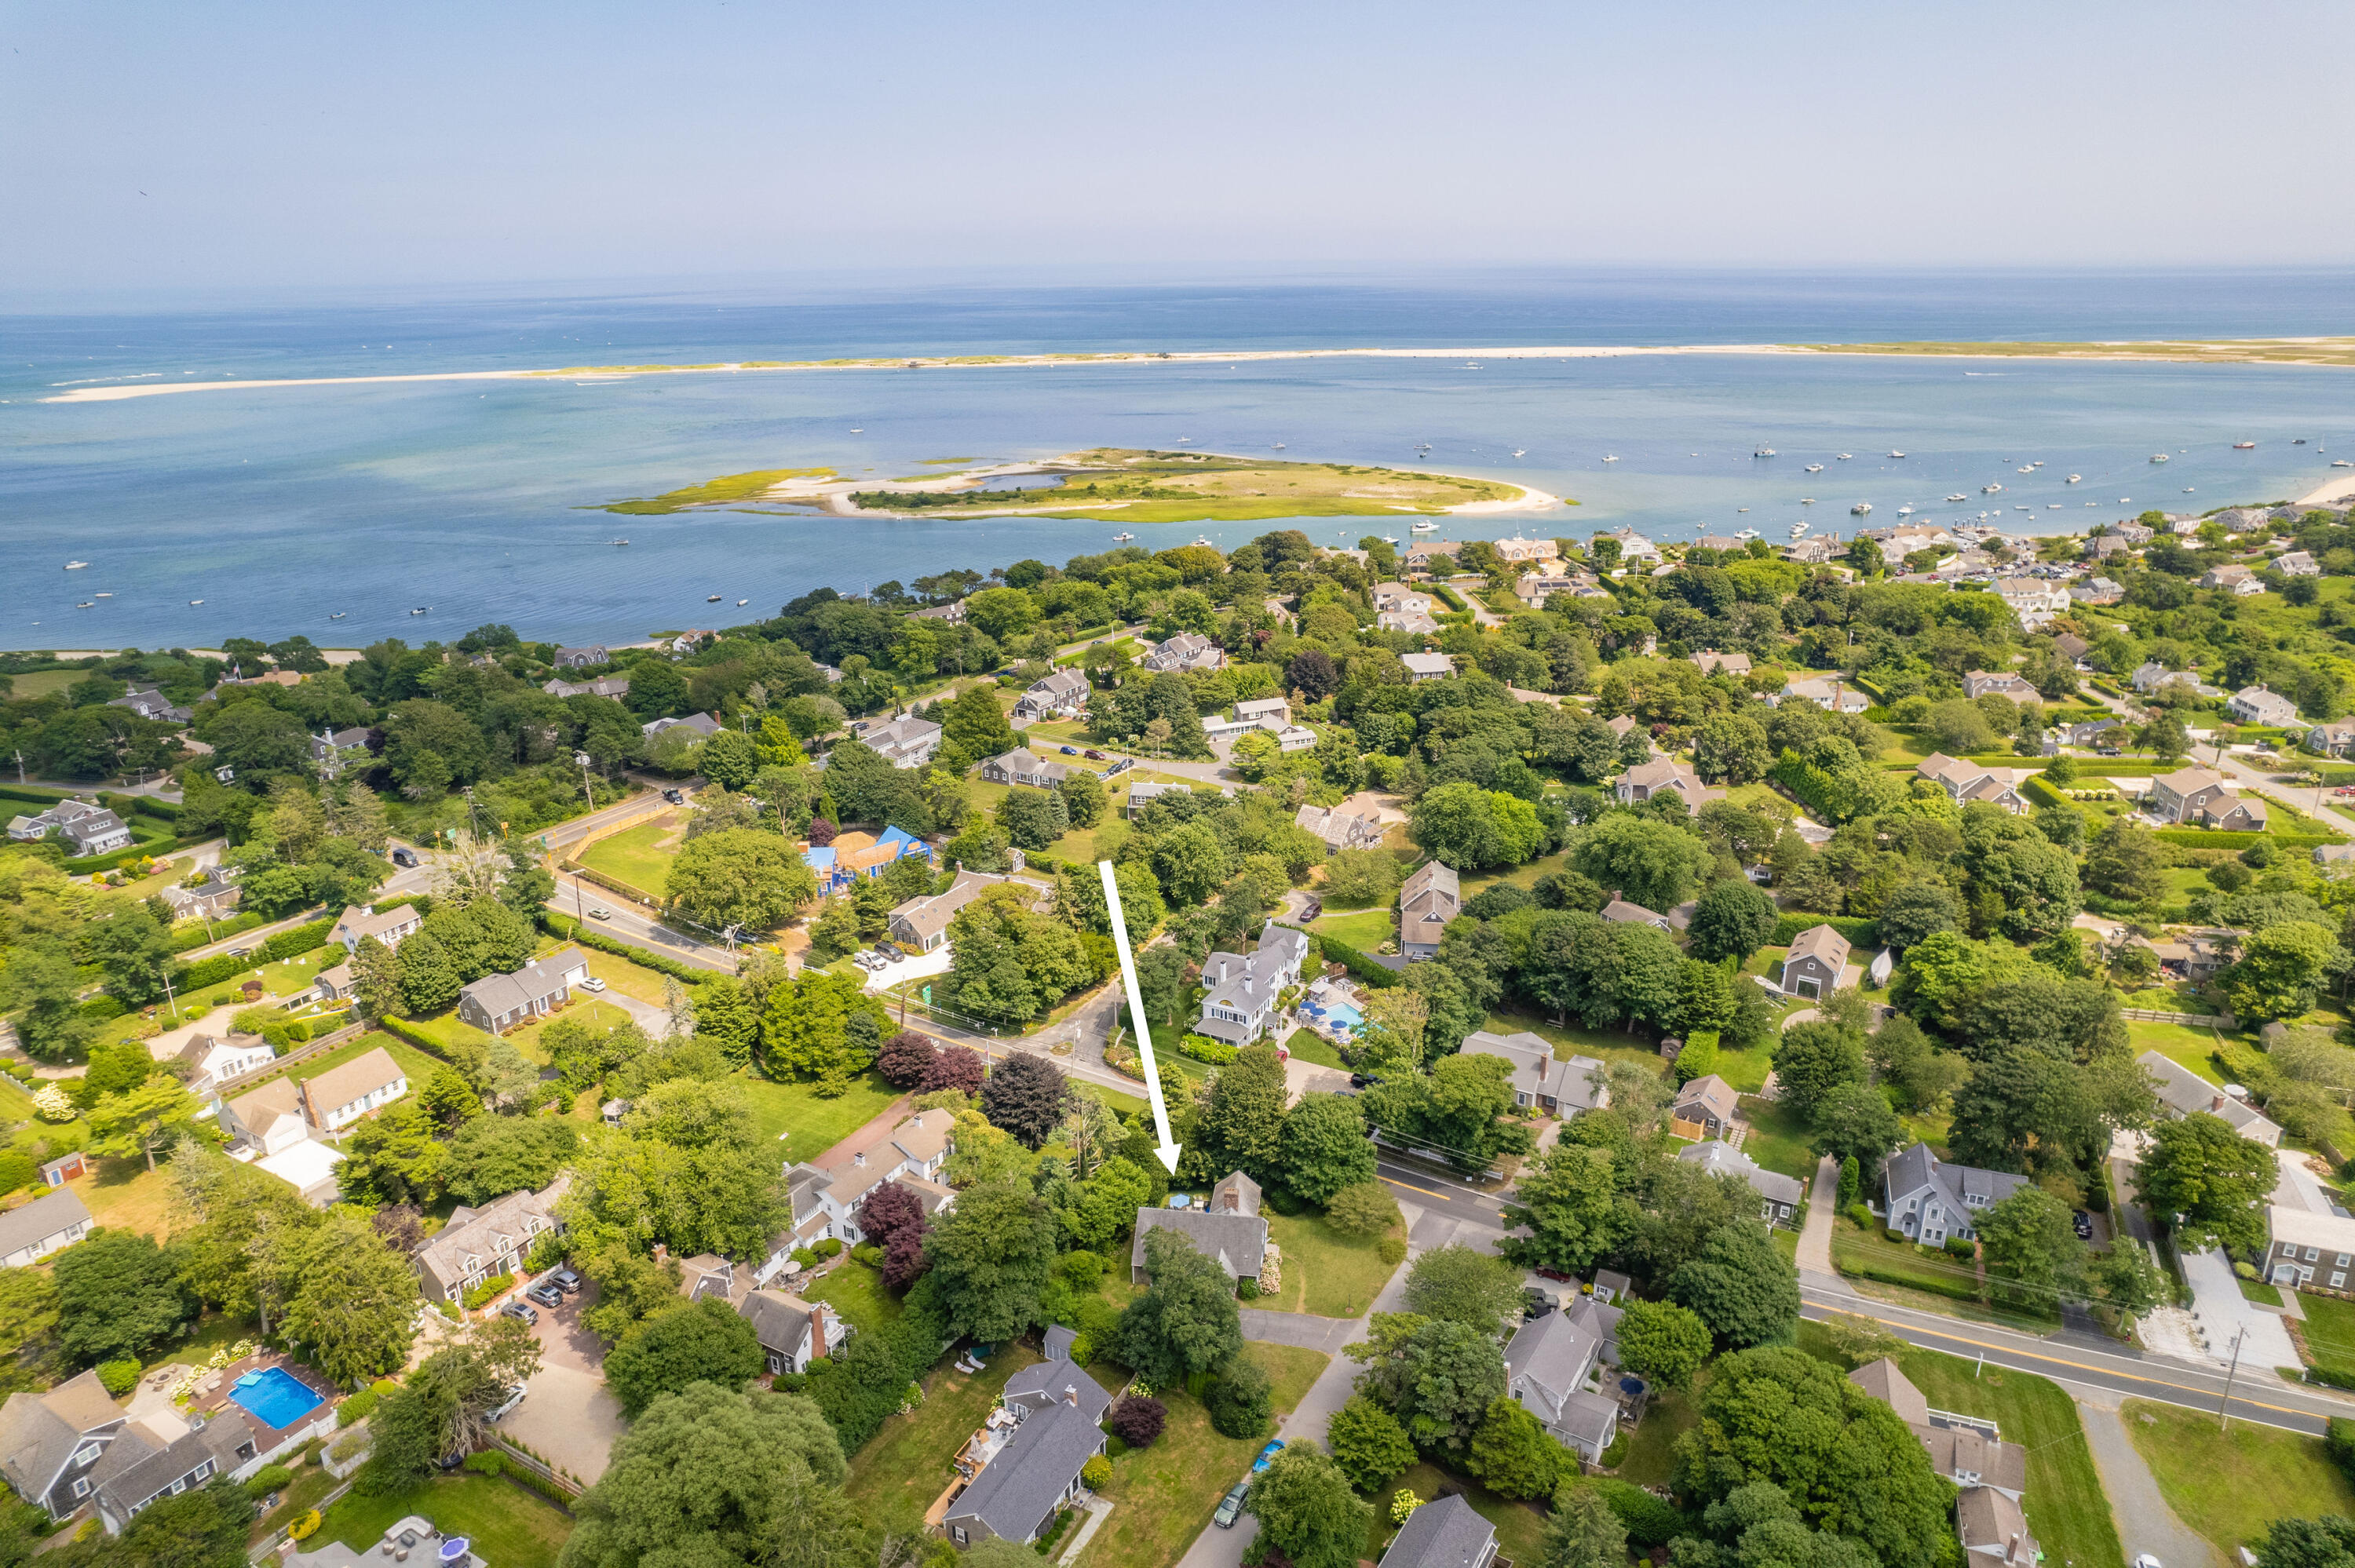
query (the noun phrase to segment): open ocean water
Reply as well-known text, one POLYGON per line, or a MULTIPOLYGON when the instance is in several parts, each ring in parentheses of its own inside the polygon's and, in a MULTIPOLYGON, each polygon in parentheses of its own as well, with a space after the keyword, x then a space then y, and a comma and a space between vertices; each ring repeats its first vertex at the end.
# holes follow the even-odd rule
MULTIPOLYGON (((66 385, 949 353, 2261 336, 2355 331, 2355 273, 1511 275, 1412 281, 819 291, 634 292, 84 315, 0 314, 0 542, 6 546, 0 647, 208 646, 235 634, 356 647, 390 634, 416 643, 498 620, 534 638, 631 640, 662 629, 745 621, 820 585, 852 593, 886 579, 1104 550, 1125 525, 1156 548, 1206 535, 1228 548, 1280 524, 1124 525, 1119 520, 869 520, 720 512, 627 517, 583 508, 752 469, 832 466, 848 476, 906 476, 928 458, 1034 459, 1093 446, 1164 447, 1414 466, 1524 482, 1581 505, 1446 523, 1439 536, 1583 534, 1625 524, 1669 541, 1753 526, 1778 545, 1802 517, 1817 535, 1899 520, 1989 516, 2015 532, 2072 531, 2154 506, 2176 511, 2307 494, 2355 451, 2355 370, 2318 368, 1721 355, 1571 360, 1333 360, 717 375, 595 381, 454 382, 216 391, 90 404, 45 403, 66 385)), ((1305 520, 1320 543, 1406 531, 1403 517, 1305 520)))

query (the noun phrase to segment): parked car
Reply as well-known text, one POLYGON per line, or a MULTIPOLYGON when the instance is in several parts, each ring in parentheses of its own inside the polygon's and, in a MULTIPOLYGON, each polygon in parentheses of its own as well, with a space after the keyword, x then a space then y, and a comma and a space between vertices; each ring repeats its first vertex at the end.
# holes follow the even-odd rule
POLYGON ((1099 750, 1089 748, 1082 751, 1082 755, 1087 759, 1101 761, 1107 760, 1106 755, 1099 750))
POLYGON ((1361 1089, 1370 1086, 1377 1081, 1372 1075, 1362 1073, 1351 1073, 1349 1080, 1350 1086, 1354 1089, 1361 1089))
POLYGON ((1268 1442, 1252 1464, 1252 1473, 1256 1474, 1266 1470, 1274 1456, 1284 1448, 1285 1440, 1278 1439, 1268 1442))
POLYGON ((1065 744, 1059 748, 1061 755, 1080 755, 1078 748, 1065 744))
POLYGON ((544 1280, 530 1287, 525 1293, 529 1300, 552 1310, 561 1306, 563 1301, 562 1293, 551 1284, 544 1280))
POLYGON ((1306 901, 1302 911, 1302 919, 1306 920, 1314 920, 1322 916, 1324 911, 1320 901, 1312 898, 1306 901))
POLYGON ((527 1324, 536 1324, 538 1318, 537 1310, 525 1301, 510 1300, 499 1308, 500 1315, 515 1318, 527 1324))
POLYGON ((612 919, 612 911, 603 906, 592 906, 587 911, 588 916, 592 919, 602 921, 612 919))
POLYGON ((1561 1302, 1555 1293, 1534 1287, 1527 1287, 1522 1292, 1524 1319, 1535 1319, 1556 1309, 1561 1302))
POLYGON ((416 868, 420 863, 415 853, 404 846, 395 845, 390 848, 389 857, 395 865, 406 868, 416 868))
POLYGON ((1248 1490, 1248 1482, 1239 1482, 1225 1494, 1214 1513, 1213 1523, 1222 1529, 1231 1528, 1237 1523, 1244 1498, 1248 1490))
POLYGON ((548 1283, 552 1283, 566 1296, 577 1295, 581 1286, 581 1277, 569 1266, 560 1267, 546 1277, 548 1283))
POLYGON ((582 989, 593 993, 602 993, 607 988, 607 982, 599 977, 591 976, 581 981, 582 989))
POLYGON ((2093 1227, 2090 1215, 2085 1210, 2075 1210, 2073 1216, 2073 1226, 2077 1236, 2082 1240, 2091 1240, 2093 1236, 2093 1227))
POLYGON ((512 1412, 523 1403, 527 1391, 525 1383, 519 1383, 511 1386, 507 1398, 487 1414, 487 1419, 492 1422, 497 1422, 512 1412))
POLYGON ((234 959, 243 958, 250 955, 252 950, 250 947, 239 946, 229 948, 226 952, 226 956, 234 959))
POLYGON ((685 797, 682 791, 676 788, 667 788, 662 790, 662 797, 666 802, 677 805, 684 805, 685 797))
POLYGON ((872 957, 884 965, 899 961, 905 956, 901 951, 895 948, 885 945, 879 945, 869 950, 872 957))

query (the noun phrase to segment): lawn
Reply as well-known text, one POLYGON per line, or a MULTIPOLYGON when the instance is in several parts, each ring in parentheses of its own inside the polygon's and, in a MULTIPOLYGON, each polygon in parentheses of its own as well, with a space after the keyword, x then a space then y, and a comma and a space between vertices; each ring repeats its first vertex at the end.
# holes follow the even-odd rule
POLYGON ((2262 1282, 2243 1279, 2237 1282, 2244 1299, 2272 1307, 2279 1307, 2283 1304, 2279 1287, 2262 1282))
POLYGON ((1269 1213, 1270 1238, 1281 1248, 1282 1291, 1273 1299, 1260 1303, 1281 1310, 1353 1319, 1364 1314, 1397 1266, 1383 1263, 1378 1252, 1380 1237, 1350 1237, 1333 1229, 1320 1214, 1288 1218, 1269 1213))
POLYGON ((944 1362, 926 1379, 926 1399, 911 1413, 889 1417, 878 1434, 852 1457, 846 1490, 869 1524, 891 1534, 918 1531, 926 1510, 954 1478, 954 1457, 966 1438, 982 1425, 1010 1373, 1039 1359, 1023 1345, 1002 1346, 980 1375, 966 1376, 944 1362))
POLYGON ((2223 1559, 2238 1561, 2237 1547, 2257 1540, 2277 1518, 2355 1513, 2355 1486, 2327 1458, 2322 1440, 2243 1422, 2222 1433, 2211 1414, 2130 1398, 2121 1412, 2128 1433, 2153 1474, 2168 1504, 2185 1524, 2211 1540, 2223 1559))
MULTIPOLYGON (((1219 1499, 1244 1473, 1264 1438, 1236 1439, 1221 1436, 1210 1427, 1204 1407, 1178 1391, 1162 1393, 1168 1417, 1162 1437, 1148 1448, 1133 1451, 1114 1461, 1114 1476, 1102 1493, 1115 1505, 1082 1562, 1089 1568, 1166 1568, 1182 1556, 1209 1522, 1219 1499)), ((1274 1408, 1279 1416, 1294 1409, 1330 1360, 1320 1351, 1254 1342, 1248 1351, 1270 1373, 1274 1408)))
MULTIPOLYGON (((666 1002, 666 976, 620 957, 587 948, 581 948, 591 977, 603 979, 612 990, 654 1005, 663 1005, 666 1002)), ((545 945, 550 952, 562 944, 551 941, 545 945)))
POLYGON ((659 900, 666 891, 668 868, 676 849, 660 847, 676 840, 678 825, 667 815, 598 840, 577 855, 581 863, 606 876, 613 877, 659 900))
POLYGON ((1628 1446, 1615 1472, 1618 1478, 1640 1486, 1666 1485, 1676 1465, 1673 1447, 1677 1438, 1700 1423, 1699 1398, 1710 1373, 1704 1367, 1689 1392, 1665 1390, 1656 1394, 1638 1426, 1626 1434, 1628 1446))
POLYGON ((1806 1185, 1812 1181, 1817 1161, 1808 1148, 1809 1129, 1806 1120, 1789 1105, 1751 1098, 1742 1103, 1740 1114, 1750 1126, 1740 1150, 1764 1169, 1792 1176, 1806 1185))
MULTIPOLYGON (((635 1022, 632 1014, 618 1005, 606 1001, 576 997, 560 1015, 603 1033, 617 1027, 635 1022)), ((506 1037, 529 1061, 538 1065, 547 1066, 553 1058, 539 1040, 549 1021, 545 1019, 517 1030, 506 1037)))
POLYGON ((1490 1013, 1483 1026, 1487 1032, 1502 1034, 1531 1032, 1552 1045, 1557 1061, 1582 1054, 1609 1062, 1623 1061, 1643 1065, 1658 1073, 1666 1070, 1655 1046, 1640 1035, 1616 1031, 1594 1031, 1574 1026, 1560 1026, 1536 1013, 1503 1011, 1490 1013))
POLYGON ((1310 923, 1308 929, 1321 936, 1330 936, 1344 944, 1368 953, 1378 952, 1383 945, 1395 939, 1395 927, 1391 909, 1384 907, 1354 914, 1325 916, 1310 923))
POLYGON ((789 1163, 814 1160, 891 1105, 900 1096, 871 1071, 842 1096, 828 1100, 815 1094, 815 1084, 779 1083, 748 1074, 736 1079, 751 1097, 759 1135, 764 1139, 783 1139, 783 1159, 789 1163))
POLYGON ((2355 1367, 2355 1303, 2312 1292, 2299 1292, 2298 1300, 2306 1318, 2300 1332, 2317 1361, 2341 1367, 2355 1367))
POLYGON ((1426 1503, 1435 1499, 1444 1490, 1460 1493, 1477 1513, 1496 1527, 1498 1556, 1532 1568, 1544 1561, 1545 1515, 1540 1506, 1499 1496, 1465 1477, 1447 1472, 1427 1462, 1419 1462, 1371 1497, 1375 1514, 1368 1536, 1366 1560, 1377 1561, 1400 1527, 1391 1523, 1389 1509, 1391 1497, 1401 1489, 1411 1490, 1426 1503))
POLYGON ((351 1492, 331 1508, 314 1542, 333 1540, 361 1552, 370 1552, 387 1530, 410 1513, 424 1517, 445 1533, 469 1536, 478 1555, 496 1568, 552 1568, 573 1524, 567 1515, 529 1491, 504 1480, 473 1475, 452 1478, 436 1478, 403 1492, 379 1498, 351 1492))
MULTIPOLYGON (((241 987, 248 979, 259 979, 270 999, 280 999, 311 988, 319 971, 345 961, 347 956, 340 945, 329 944, 299 957, 261 964, 252 970, 243 971, 201 991, 178 995, 176 1012, 183 1021, 192 1020, 213 1007, 242 1001, 241 987)), ((168 1021, 175 1013, 172 1006, 159 1006, 158 1017, 168 1021)))
POLYGON ((852 1258, 837 1265, 814 1286, 798 1293, 805 1299, 826 1304, 836 1309, 852 1327, 864 1330, 879 1328, 900 1317, 903 1306, 886 1290, 876 1269, 852 1258))
POLYGON ((1348 1066, 1330 1042, 1305 1028, 1295 1030, 1284 1042, 1284 1048, 1291 1056, 1318 1065, 1347 1071, 1348 1066))
POLYGON ((2153 1049, 2211 1083, 2222 1083, 2222 1075, 2211 1058, 2223 1040, 2213 1029, 2129 1020, 2127 1023, 2131 1050, 2137 1054, 2153 1049))
POLYGON ((167 1238, 176 1212, 166 1162, 150 1171, 143 1157, 94 1160, 95 1175, 71 1184, 99 1226, 148 1233, 160 1242, 167 1238))
POLYGON ((382 1032, 372 1032, 335 1050, 303 1061, 288 1070, 288 1075, 298 1081, 308 1081, 333 1068, 346 1064, 375 1049, 381 1048, 388 1052, 407 1075, 412 1091, 420 1087, 441 1064, 425 1053, 382 1032))
POLYGON ((401 1020, 411 1030, 430 1040, 443 1051, 455 1056, 465 1052, 486 1049, 497 1038, 463 1021, 453 1010, 428 1017, 401 1020))
POLYGON ((1899 1356, 1900 1366, 1933 1408, 1959 1412, 1997 1421, 2004 1439, 2028 1450, 2028 1485, 2022 1506, 2051 1562, 2079 1564, 2118 1563, 2123 1555, 2112 1516, 2070 1394, 2050 1380, 2021 1372, 1987 1367, 1975 1376, 1971 1361, 1934 1351, 1915 1350, 1899 1356))

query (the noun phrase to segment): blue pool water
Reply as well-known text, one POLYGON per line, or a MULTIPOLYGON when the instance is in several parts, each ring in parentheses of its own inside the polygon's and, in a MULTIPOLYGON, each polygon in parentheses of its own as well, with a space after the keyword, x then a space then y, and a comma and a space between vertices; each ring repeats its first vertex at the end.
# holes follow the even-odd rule
POLYGON ((1350 1003, 1336 1001, 1329 1004, 1305 1003, 1305 1010, 1311 1017, 1343 1033, 1354 1033, 1362 1024, 1362 1013, 1350 1003))
POLYGON ((230 1398, 268 1426, 277 1431, 294 1425, 326 1401, 282 1368, 272 1367, 244 1374, 230 1390, 230 1398))

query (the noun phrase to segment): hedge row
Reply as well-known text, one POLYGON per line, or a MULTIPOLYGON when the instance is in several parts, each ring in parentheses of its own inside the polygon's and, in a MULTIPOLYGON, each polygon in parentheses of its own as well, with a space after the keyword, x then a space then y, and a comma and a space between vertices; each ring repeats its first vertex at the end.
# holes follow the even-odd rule
POLYGON ((180 985, 194 989, 213 985, 266 962, 297 957, 313 951, 325 943, 336 923, 333 917, 315 921, 275 934, 264 941, 258 951, 239 958, 222 954, 187 966, 178 978, 180 985))
POLYGON ((1786 947, 1802 933, 1817 926, 1829 925, 1857 948, 1876 948, 1880 945, 1877 919, 1833 916, 1802 913, 1785 913, 1780 916, 1766 946, 1786 947))
POLYGON ((2319 845, 2344 842, 2341 835, 2324 832, 2302 833, 2270 832, 2255 833, 2194 828, 2172 827, 2157 830, 2157 835, 2162 842, 2194 848, 2243 849, 2259 841, 2270 842, 2275 848, 2293 852, 2308 851, 2319 845))
POLYGON ((175 954, 199 947, 203 947, 269 923, 262 916, 250 913, 240 913, 228 918, 211 921, 208 929, 206 922, 193 918, 181 923, 188 928, 173 938, 175 954))
POLYGON ((1376 989, 1386 989, 1404 984, 1401 973, 1380 964, 1361 951, 1330 936, 1312 933, 1312 938, 1320 948, 1324 961, 1341 964, 1351 978, 1376 989))
POLYGON ((713 971, 694 969, 645 948, 628 944, 587 928, 581 921, 544 909, 538 914, 538 923, 548 934, 613 956, 619 957, 643 967, 677 979, 689 985, 704 983, 717 977, 713 971))
POLYGON ((1977 1302, 1980 1299, 1977 1287, 1969 1284, 1924 1273, 1919 1274, 1898 1266, 1849 1259, 1838 1263, 1838 1272, 1845 1277, 1899 1286, 1958 1300, 1977 1302))
POLYGON ((651 906, 660 902, 657 895, 568 859, 559 863, 559 868, 570 874, 626 898, 651 906))
POLYGON ((440 1061, 450 1062, 449 1046, 404 1021, 389 1016, 375 1020, 373 1027, 425 1053, 440 1061))

